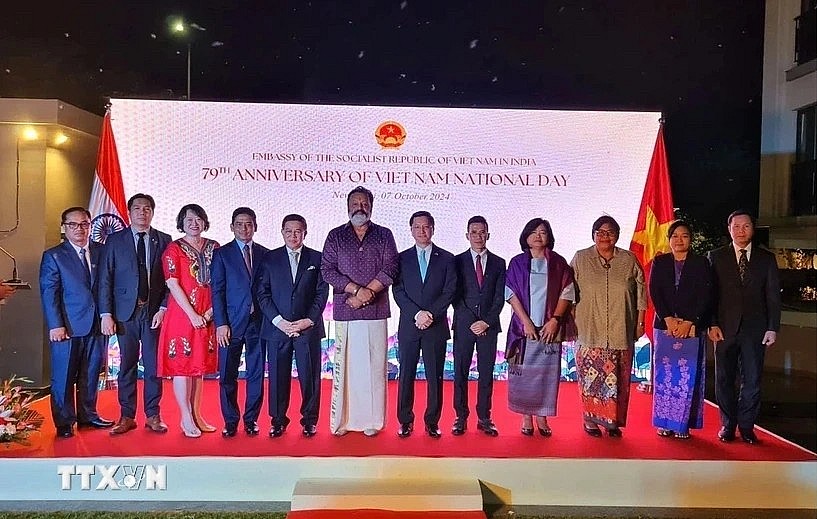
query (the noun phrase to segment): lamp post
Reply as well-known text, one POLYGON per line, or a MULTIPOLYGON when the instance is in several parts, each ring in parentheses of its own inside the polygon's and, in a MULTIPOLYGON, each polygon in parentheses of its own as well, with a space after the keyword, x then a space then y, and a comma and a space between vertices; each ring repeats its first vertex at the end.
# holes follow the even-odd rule
POLYGON ((184 35, 187 40, 187 94, 186 99, 191 101, 191 37, 188 33, 188 25, 184 21, 180 20, 172 23, 172 32, 177 35, 184 35))

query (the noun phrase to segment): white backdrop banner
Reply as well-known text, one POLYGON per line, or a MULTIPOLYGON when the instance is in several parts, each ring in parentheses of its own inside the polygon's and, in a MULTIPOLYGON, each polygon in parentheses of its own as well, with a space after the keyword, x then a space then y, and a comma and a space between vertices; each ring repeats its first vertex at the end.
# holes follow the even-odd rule
MULTIPOLYGON (((627 247, 633 231, 659 125, 660 113, 274 104, 113 99, 112 124, 116 138, 126 197, 142 191, 156 197, 155 227, 179 237, 174 220, 182 205, 196 202, 206 209, 212 226, 206 235, 223 244, 233 238, 229 228, 231 213, 237 206, 249 206, 259 214, 256 241, 271 248, 282 245, 281 220, 288 213, 300 213, 308 222, 307 246, 320 250, 329 230, 347 221, 346 194, 360 184, 374 192, 373 222, 392 228, 400 251, 412 245, 408 219, 414 211, 429 210, 436 218, 435 244, 455 254, 467 250, 466 225, 470 216, 483 215, 489 223, 489 249, 507 259, 520 252, 519 235, 525 223, 535 216, 550 220, 556 243, 555 249, 569 261, 576 250, 592 245, 591 223, 604 213, 615 217, 622 229, 620 246, 627 247)), ((507 324, 511 312, 507 306, 502 321, 507 324)), ((389 332, 397 331, 394 317, 389 332)))

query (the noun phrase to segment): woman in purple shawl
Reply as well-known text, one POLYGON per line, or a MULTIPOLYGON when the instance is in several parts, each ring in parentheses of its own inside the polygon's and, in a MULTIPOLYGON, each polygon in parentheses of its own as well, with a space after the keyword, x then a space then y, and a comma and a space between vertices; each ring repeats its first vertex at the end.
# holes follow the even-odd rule
POLYGON ((555 415, 561 368, 561 342, 575 339, 576 329, 570 309, 574 296, 573 272, 563 257, 553 251, 555 241, 549 221, 535 217, 525 225, 519 240, 523 252, 510 260, 506 278, 506 299, 514 310, 507 334, 506 357, 509 363, 508 384, 509 410, 523 415, 521 433, 530 437, 534 433, 533 422, 535 418, 539 434, 548 438, 552 434, 546 418, 555 415))

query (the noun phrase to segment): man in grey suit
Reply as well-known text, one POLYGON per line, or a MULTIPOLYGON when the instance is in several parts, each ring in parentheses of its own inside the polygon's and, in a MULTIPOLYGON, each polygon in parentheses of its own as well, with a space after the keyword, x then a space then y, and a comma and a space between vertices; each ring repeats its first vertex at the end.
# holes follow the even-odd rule
POLYGON ((398 356, 400 365, 397 414, 400 425, 397 436, 406 437, 412 434, 414 418, 414 386, 418 361, 421 351, 427 382, 427 403, 424 419, 426 433, 433 438, 440 438, 439 420, 442 407, 442 380, 447 341, 450 337, 447 315, 447 310, 455 295, 457 284, 454 256, 431 242, 434 231, 434 218, 428 211, 418 211, 411 216, 409 222, 415 245, 399 254, 400 274, 393 288, 394 298, 400 309, 400 317, 398 327, 398 356))
POLYGON ((727 221, 732 243, 709 252, 709 259, 712 266, 715 291, 715 305, 712 322, 708 335, 715 346, 715 388, 722 426, 717 436, 725 443, 735 440, 735 428, 739 430, 743 441, 750 444, 757 443, 758 439, 753 430, 761 401, 760 387, 766 349, 775 343, 780 324, 781 312, 780 286, 776 259, 772 253, 752 244, 755 225, 755 218, 743 209, 730 214, 727 221))
POLYGON ((118 392, 121 414, 119 421, 110 431, 112 435, 124 434, 136 428, 137 390, 136 386, 140 349, 144 370, 143 391, 145 426, 155 433, 167 433, 167 425, 161 420, 159 403, 162 395, 162 380, 156 376, 158 329, 162 322, 166 308, 167 292, 161 258, 166 247, 171 241, 170 236, 151 227, 156 202, 149 194, 137 193, 128 200, 129 227, 111 235, 106 239, 104 259, 99 278, 99 309, 103 333, 109 336, 116 333, 120 350, 120 371, 118 377, 118 392))

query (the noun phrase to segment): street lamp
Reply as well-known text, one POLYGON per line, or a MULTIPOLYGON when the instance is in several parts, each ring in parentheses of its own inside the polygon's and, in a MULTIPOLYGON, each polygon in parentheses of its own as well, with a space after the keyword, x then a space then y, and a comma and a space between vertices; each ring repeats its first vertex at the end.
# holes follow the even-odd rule
POLYGON ((178 20, 172 23, 172 32, 177 35, 184 35, 187 40, 187 101, 191 100, 191 37, 187 32, 188 27, 183 20, 178 20))

